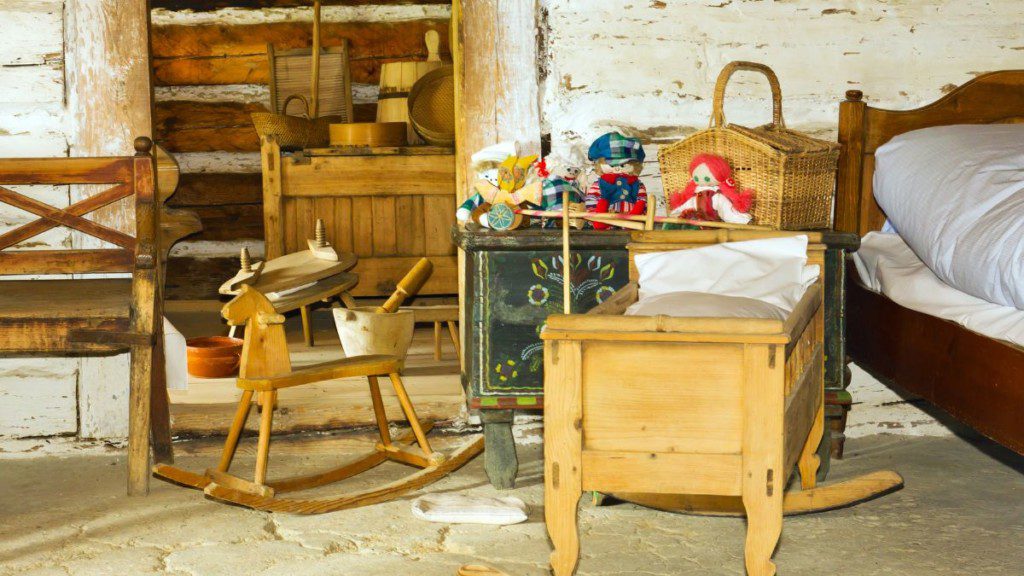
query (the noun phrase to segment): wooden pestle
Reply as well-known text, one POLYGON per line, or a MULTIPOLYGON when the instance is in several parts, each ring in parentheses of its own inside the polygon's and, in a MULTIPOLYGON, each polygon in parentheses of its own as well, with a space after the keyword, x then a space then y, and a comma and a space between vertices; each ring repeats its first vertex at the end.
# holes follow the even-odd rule
POLYGON ((416 295, 430 277, 432 275, 433 265, 430 260, 426 258, 422 258, 403 278, 398 284, 396 289, 384 304, 376 309, 376 313, 392 313, 398 310, 404 301, 408 298, 416 295))

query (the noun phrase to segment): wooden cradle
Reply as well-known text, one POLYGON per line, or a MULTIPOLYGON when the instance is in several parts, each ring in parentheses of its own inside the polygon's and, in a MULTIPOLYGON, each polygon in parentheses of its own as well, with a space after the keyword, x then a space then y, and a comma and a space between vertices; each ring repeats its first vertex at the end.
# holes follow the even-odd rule
MULTIPOLYGON (((551 315, 541 336, 545 343, 545 516, 554 549, 550 560, 556 576, 572 575, 580 552, 575 516, 582 491, 649 494, 656 502, 659 494, 678 499, 664 508, 720 505, 727 514, 730 500, 741 500, 747 516, 746 564, 749 575, 768 576, 776 572, 770 559, 781 533, 785 489, 795 465, 799 465, 802 489, 813 489, 819 461, 816 451, 823 432, 823 331, 822 280, 810 288, 786 320, 733 318, 692 318, 623 316, 624 310, 638 298, 634 254, 704 246, 721 242, 778 237, 797 233, 718 231, 652 231, 635 233, 629 245, 632 282, 587 315, 551 315)), ((823 265, 825 247, 819 234, 809 233, 808 263, 823 265)), ((888 490, 902 482, 893 473, 888 490)), ((846 494, 839 505, 851 504, 851 495, 846 494)))

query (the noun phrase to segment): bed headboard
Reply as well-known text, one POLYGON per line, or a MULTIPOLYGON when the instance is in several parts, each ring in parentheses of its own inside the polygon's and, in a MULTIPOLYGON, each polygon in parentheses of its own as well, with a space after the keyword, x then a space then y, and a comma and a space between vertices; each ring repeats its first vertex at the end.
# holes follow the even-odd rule
POLYGON ((957 88, 939 100, 920 108, 903 111, 896 111, 870 107, 863 101, 863 93, 858 90, 847 91, 845 101, 840 104, 838 138, 842 146, 838 169, 835 226, 836 231, 855 232, 862 236, 871 230, 879 230, 885 222, 885 216, 873 197, 872 184, 876 149, 897 135, 913 130, 934 126, 963 124, 1024 123, 1024 70, 1009 70, 981 75, 957 88))

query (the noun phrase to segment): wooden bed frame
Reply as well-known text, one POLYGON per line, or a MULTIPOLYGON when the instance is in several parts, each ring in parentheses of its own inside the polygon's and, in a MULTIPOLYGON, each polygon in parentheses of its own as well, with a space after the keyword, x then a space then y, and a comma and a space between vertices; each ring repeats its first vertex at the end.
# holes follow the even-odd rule
MULTIPOLYGON (((1024 348, 981 335, 952 322, 905 308, 861 285, 855 272, 848 273, 847 325, 849 354, 859 365, 878 378, 920 396, 994 440, 1024 455, 1024 348)), ((839 166, 835 229, 862 235, 881 228, 886 218, 873 196, 874 150, 899 134, 926 127, 956 124, 1024 123, 1024 69, 980 75, 928 106, 906 111, 891 111, 867 106, 860 91, 850 90, 840 105, 839 140, 842 146, 839 166)))

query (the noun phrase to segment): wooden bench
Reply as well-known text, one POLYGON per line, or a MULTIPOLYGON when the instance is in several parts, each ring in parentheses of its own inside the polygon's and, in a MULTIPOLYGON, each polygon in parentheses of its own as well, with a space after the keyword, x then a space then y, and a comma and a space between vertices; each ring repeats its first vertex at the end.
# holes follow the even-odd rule
MULTIPOLYGON (((149 138, 137 138, 135 157, 16 159, 0 159, 0 202, 36 215, 38 219, 0 234, 0 275, 76 275, 57 279, 0 279, 0 357, 67 355, 105 355, 131 351, 128 456, 128 494, 143 494, 148 491, 150 427, 156 461, 171 461, 169 415, 162 352, 162 265, 166 252, 175 241, 199 229, 198 220, 190 213, 163 209, 163 203, 173 191, 173 185, 157 188, 153 144, 149 138), (60 209, 6 187, 14 185, 100 185, 111 187, 60 209), (27 250, 21 243, 60 225, 104 241, 112 248, 27 250), (135 236, 100 223, 86 215, 134 195, 135 236), (130 273, 130 277, 78 277, 82 274, 120 274, 130 273)), ((175 180, 173 172, 166 180, 175 180)))

